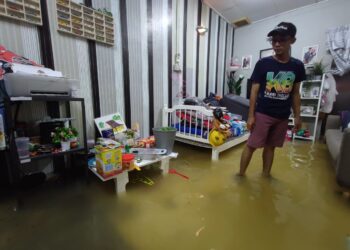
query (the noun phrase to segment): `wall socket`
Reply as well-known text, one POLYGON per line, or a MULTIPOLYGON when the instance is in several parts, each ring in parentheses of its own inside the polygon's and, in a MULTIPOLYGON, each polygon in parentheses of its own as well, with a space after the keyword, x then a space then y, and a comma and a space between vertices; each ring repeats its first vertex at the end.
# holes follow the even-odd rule
POLYGON ((173 71, 177 72, 181 72, 182 70, 180 63, 180 55, 181 54, 177 53, 175 55, 175 62, 173 66, 173 71))

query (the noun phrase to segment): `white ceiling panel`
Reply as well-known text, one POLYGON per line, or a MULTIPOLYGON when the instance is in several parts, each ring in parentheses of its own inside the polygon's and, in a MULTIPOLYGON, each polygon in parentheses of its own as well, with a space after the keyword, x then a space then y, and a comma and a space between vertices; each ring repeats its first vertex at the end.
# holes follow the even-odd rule
POLYGON ((248 17, 252 22, 255 22, 268 17, 275 15, 301 7, 323 1, 328 1, 326 0, 204 0, 204 4, 205 3, 216 10, 218 12, 227 20, 231 22, 244 17, 248 17))

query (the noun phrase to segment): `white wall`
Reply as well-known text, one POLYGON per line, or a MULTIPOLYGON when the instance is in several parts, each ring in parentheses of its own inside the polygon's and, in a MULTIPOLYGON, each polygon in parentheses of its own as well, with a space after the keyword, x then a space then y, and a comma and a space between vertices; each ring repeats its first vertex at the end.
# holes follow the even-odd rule
MULTIPOLYGON (((318 44, 319 46, 319 52, 317 60, 323 59, 323 62, 328 63, 330 58, 326 54, 326 48, 325 41, 326 37, 325 33, 327 29, 344 24, 350 24, 350 17, 349 13, 350 7, 350 0, 330 0, 328 1, 322 2, 277 15, 235 30, 234 55, 236 57, 241 61, 242 56, 247 55, 253 55, 252 66, 251 70, 242 70, 236 73, 237 75, 241 73, 245 75, 246 79, 250 77, 255 64, 259 58, 259 54, 260 50, 270 48, 271 46, 266 40, 267 33, 275 27, 280 22, 284 21, 294 23, 297 28, 297 41, 292 47, 292 56, 301 60, 303 47, 318 44)), ((246 96, 246 81, 244 81, 242 88, 242 96, 246 96)))

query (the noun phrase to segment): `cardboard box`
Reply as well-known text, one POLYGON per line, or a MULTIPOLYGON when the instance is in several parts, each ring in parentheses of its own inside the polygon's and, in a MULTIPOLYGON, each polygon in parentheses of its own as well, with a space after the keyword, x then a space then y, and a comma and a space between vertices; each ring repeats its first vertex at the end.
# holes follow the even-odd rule
POLYGON ((96 152, 96 168, 98 173, 105 178, 110 177, 117 174, 122 172, 122 152, 120 147, 111 148, 107 147, 100 146, 96 146, 95 148, 96 152))

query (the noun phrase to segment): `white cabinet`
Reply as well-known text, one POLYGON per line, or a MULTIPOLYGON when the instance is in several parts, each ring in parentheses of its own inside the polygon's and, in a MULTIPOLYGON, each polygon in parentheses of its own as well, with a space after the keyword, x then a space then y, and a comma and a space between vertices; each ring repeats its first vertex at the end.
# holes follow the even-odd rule
POLYGON ((302 127, 301 131, 295 133, 293 138, 296 139, 309 140, 314 142, 317 136, 319 112, 321 105, 323 85, 325 77, 324 74, 320 80, 306 80, 302 82, 300 87, 301 105, 301 112, 302 127), (306 130, 309 132, 307 133, 301 133, 306 130))

